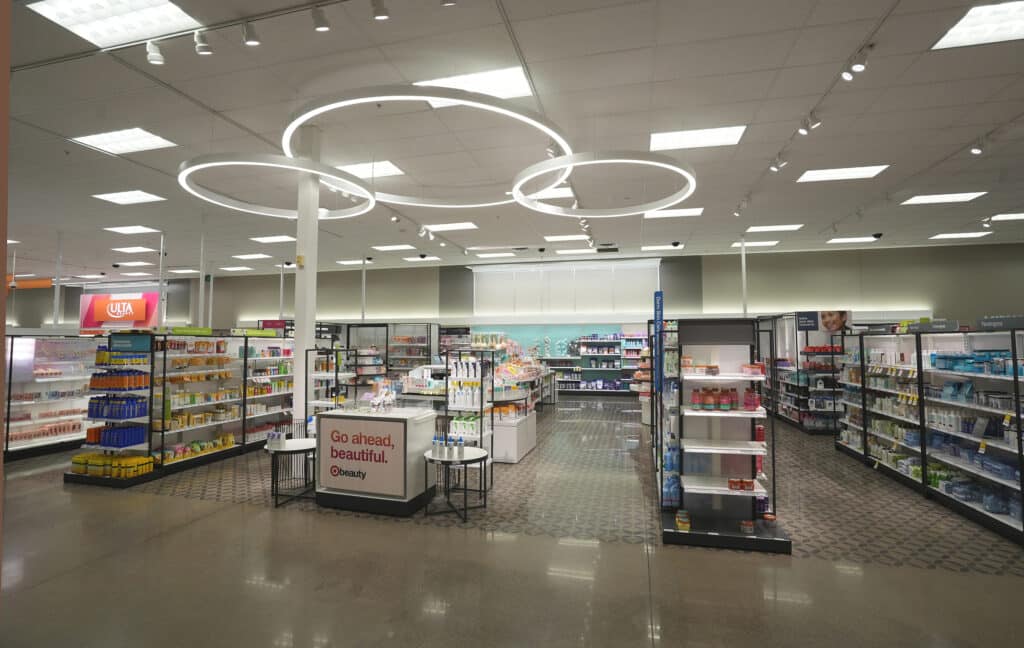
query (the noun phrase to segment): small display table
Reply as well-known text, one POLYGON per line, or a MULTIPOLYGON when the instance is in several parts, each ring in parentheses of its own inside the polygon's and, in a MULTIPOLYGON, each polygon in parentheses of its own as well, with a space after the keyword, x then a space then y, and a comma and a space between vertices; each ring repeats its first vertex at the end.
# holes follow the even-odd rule
POLYGON ((311 469, 316 453, 316 438, 285 439, 280 446, 272 448, 268 445, 263 446, 271 456, 271 494, 275 508, 294 499, 303 498, 314 499, 309 494, 314 490, 315 484, 311 469))
POLYGON ((461 456, 457 456, 457 451, 453 449, 450 456, 446 456, 440 450, 435 456, 433 448, 424 453, 425 471, 425 488, 429 464, 440 464, 443 468, 443 488, 445 501, 447 506, 445 510, 431 511, 429 500, 424 508, 424 516, 454 513, 464 522, 468 520, 468 513, 470 509, 486 508, 487 502, 487 492, 485 476, 486 461, 488 457, 488 452, 482 448, 474 447, 465 447, 461 456), (464 469, 475 464, 479 464, 479 486, 476 490, 470 488, 468 482, 468 472, 464 469), (451 483, 451 472, 452 468, 463 468, 463 480, 461 487, 453 487, 451 483), (482 503, 469 507, 468 502, 468 494, 471 490, 477 492, 482 499, 482 503), (462 511, 451 501, 451 494, 461 490, 463 495, 462 511))

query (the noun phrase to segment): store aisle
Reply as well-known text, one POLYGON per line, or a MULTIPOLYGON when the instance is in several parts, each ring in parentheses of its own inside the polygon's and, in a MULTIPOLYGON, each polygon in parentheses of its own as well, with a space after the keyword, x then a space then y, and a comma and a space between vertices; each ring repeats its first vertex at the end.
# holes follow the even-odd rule
POLYGON ((974 646, 1013 645, 1022 631, 1017 620, 1024 552, 955 517, 961 528, 944 529, 940 507, 901 500, 902 487, 833 452, 829 440, 780 429, 780 478, 788 473, 781 506, 795 537, 794 557, 662 546, 647 540, 655 514, 648 456, 639 443, 638 414, 630 401, 567 401, 543 415, 540 446, 520 466, 500 466, 495 483, 503 489, 492 510, 470 519, 471 528, 440 527, 431 522, 269 507, 264 460, 259 453, 180 474, 128 492, 61 485, 62 457, 40 458, 8 466, 4 566, 0 605, 0 643, 4 646, 253 646, 326 648, 336 646, 616 646, 974 646), (905 532, 945 551, 956 541, 1016 556, 995 576, 978 567, 965 572, 948 562, 891 564, 877 558, 908 539, 905 532), (948 542, 923 527, 930 524, 954 536, 948 542), (839 497, 854 484, 867 495, 839 497), (913 510, 910 528, 895 513, 913 510), (851 535, 849 547, 836 535, 851 535))

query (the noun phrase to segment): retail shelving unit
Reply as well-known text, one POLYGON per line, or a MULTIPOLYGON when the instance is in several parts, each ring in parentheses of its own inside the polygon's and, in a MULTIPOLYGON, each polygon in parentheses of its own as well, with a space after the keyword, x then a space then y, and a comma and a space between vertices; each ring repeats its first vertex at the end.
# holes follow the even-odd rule
POLYGON ((5 461, 78 447, 86 438, 85 427, 89 395, 88 385, 95 362, 96 339, 75 336, 11 335, 7 337, 7 398, 3 448, 5 461))
POLYGON ((584 336, 576 339, 568 345, 569 355, 562 356, 540 357, 540 361, 554 373, 559 393, 620 395, 628 395, 636 391, 629 388, 633 380, 632 373, 636 371, 636 361, 645 341, 644 337, 616 335, 614 337, 604 336, 584 336))
MULTIPOLYGON (((489 484, 493 485, 494 431, 495 427, 493 393, 496 352, 492 350, 475 349, 451 351, 442 355, 443 364, 447 367, 444 406, 444 431, 457 441, 460 437, 466 445, 473 445, 486 449, 490 455, 482 466, 485 471, 490 470, 489 484)), ((462 484, 469 484, 468 477, 462 484)))
POLYGON ((753 319, 725 319, 717 320, 681 320, 676 323, 677 333, 665 335, 663 391, 655 398, 659 402, 658 457, 663 543, 787 553, 791 553, 791 540, 776 523, 776 487, 778 476, 775 464, 774 424, 758 401, 766 377, 754 363, 758 353, 759 323, 753 319), (726 394, 742 392, 743 398, 726 394), (683 359, 683 367, 673 363, 683 359))
POLYGON ((387 363, 388 375, 393 378, 399 378, 413 368, 430 363, 435 353, 438 328, 436 324, 403 323, 403 324, 388 324, 387 351, 386 357, 387 363))
POLYGON ((293 420, 294 366, 294 340, 289 338, 246 337, 243 341, 245 351, 237 356, 245 359, 243 373, 245 388, 243 396, 242 446, 245 451, 257 450, 263 447, 270 432, 280 426, 287 426, 293 420))
POLYGON ((847 412, 836 440, 836 448, 979 523, 1024 545, 1022 510, 1024 506, 1024 449, 1021 437, 1021 382, 1024 376, 1020 350, 1024 349, 1024 329, 1009 329, 1004 331, 888 333, 863 333, 845 337, 846 360, 842 377, 843 402, 847 412))
POLYGON ((63 476, 63 482, 119 488, 125 488, 152 480, 158 475, 156 462, 152 456, 153 442, 155 371, 155 337, 147 333, 110 334, 106 347, 96 350, 95 371, 89 379, 89 393, 93 395, 89 403, 89 420, 103 424, 87 430, 87 442, 82 447, 92 451, 85 462, 72 462, 72 469, 63 476), (135 411, 126 411, 130 405, 135 411))
POLYGON ((354 381, 356 374, 346 368, 354 366, 356 350, 324 348, 306 349, 306 365, 308 376, 312 389, 307 391, 304 407, 305 420, 321 412, 338 408, 349 399, 353 397, 356 386, 354 381))
POLYGON ((358 398, 359 388, 366 388, 379 378, 386 377, 388 368, 387 344, 388 336, 388 324, 352 324, 348 326, 346 348, 355 350, 354 355, 345 357, 351 364, 346 365, 345 369, 356 374, 354 398, 358 398))
POLYGON ((438 353, 450 352, 461 349, 470 349, 472 341, 470 326, 440 326, 438 332, 438 353))

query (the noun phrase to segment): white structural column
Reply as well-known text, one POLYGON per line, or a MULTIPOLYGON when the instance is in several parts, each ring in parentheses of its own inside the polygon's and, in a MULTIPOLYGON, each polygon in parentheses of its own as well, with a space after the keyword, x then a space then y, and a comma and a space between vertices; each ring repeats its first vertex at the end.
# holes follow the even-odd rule
POLYGON ((748 313, 747 277, 746 247, 745 236, 741 236, 741 280, 742 302, 742 313, 745 318, 748 313))
MULTIPOLYGON (((298 184, 295 285, 294 316, 294 373, 293 420, 302 422, 306 397, 309 386, 306 367, 306 350, 315 346, 316 296, 317 292, 319 189, 319 177, 313 174, 302 173, 299 177, 298 184)), ((299 129, 299 156, 320 162, 320 130, 313 126, 304 126, 299 129)))
POLYGON ((198 326, 204 326, 205 320, 204 316, 205 312, 205 285, 206 281, 205 274, 205 235, 203 232, 200 239, 200 252, 198 272, 199 272, 198 299, 198 310, 196 320, 198 326))
POLYGON ((61 310, 61 282, 63 270, 63 243, 61 231, 57 231, 57 249, 56 264, 53 285, 53 300, 51 324, 55 328, 60 326, 62 315, 61 310))

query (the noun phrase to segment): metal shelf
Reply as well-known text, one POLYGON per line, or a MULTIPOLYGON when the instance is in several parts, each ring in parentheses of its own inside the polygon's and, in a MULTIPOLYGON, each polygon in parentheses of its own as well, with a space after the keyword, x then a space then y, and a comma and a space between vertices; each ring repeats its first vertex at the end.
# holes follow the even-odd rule
POLYGON ((1019 492, 1020 490, 1020 485, 1018 481, 1005 479, 984 471, 967 461, 960 458, 940 453, 929 453, 927 457, 959 469, 965 472, 970 473, 1019 492))
POLYGON ((904 422, 908 423, 915 426, 919 426, 920 422, 916 420, 901 416, 902 415, 891 414, 870 409, 866 410, 872 414, 885 417, 904 422))
POLYGON ((755 410, 730 410, 724 411, 683 409, 684 416, 691 417, 735 418, 751 419, 760 418, 764 418, 768 415, 765 409, 762 407, 755 410))
POLYGON ((1002 416, 1014 416, 1013 412, 1008 410, 997 408, 961 401, 955 401, 929 397, 925 397, 925 401, 939 404, 985 412, 993 413, 1002 416))
POLYGON ((84 441, 87 434, 83 431, 65 435, 44 437, 23 441, 11 441, 8 450, 12 452, 15 451, 77 441, 81 440, 84 441))
POLYGON ((88 416, 82 412, 82 414, 66 415, 36 419, 9 421, 8 423, 8 427, 18 427, 43 424, 68 420, 75 420, 84 419, 88 416))
POLYGON ((684 452, 692 453, 709 454, 754 455, 767 455, 767 442, 759 441, 702 440, 690 439, 681 439, 681 446, 684 452))
POLYGON ((751 497, 766 496, 767 492, 763 485, 758 481, 754 480, 754 491, 728 489, 729 478, 725 477, 709 476, 682 475, 681 480, 683 491, 688 494, 701 494, 724 495, 751 497))
POLYGON ((1013 375, 1001 375, 967 372, 933 369, 925 369, 924 372, 939 375, 948 375, 991 380, 1008 381, 1013 381, 1013 375))
POLYGON ((703 375, 699 374, 685 374, 681 375, 684 382, 736 382, 740 381, 763 382, 767 379, 764 375, 732 374, 703 375))
POLYGON ((984 438, 971 435, 959 432, 944 431, 934 428, 929 427, 928 432, 932 433, 949 435, 978 443, 985 442, 986 446, 995 448, 1009 452, 1017 453, 1017 447, 998 439, 984 438))

